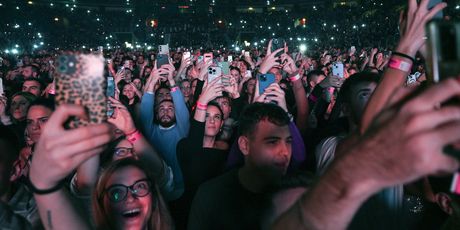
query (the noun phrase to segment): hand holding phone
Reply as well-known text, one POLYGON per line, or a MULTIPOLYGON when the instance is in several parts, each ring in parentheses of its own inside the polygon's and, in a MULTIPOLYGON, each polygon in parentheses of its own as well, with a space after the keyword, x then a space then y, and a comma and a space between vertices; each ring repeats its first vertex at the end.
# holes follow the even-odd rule
POLYGON ((332 73, 333 75, 338 77, 340 78, 344 78, 344 67, 343 63, 337 62, 335 62, 332 67, 332 73))

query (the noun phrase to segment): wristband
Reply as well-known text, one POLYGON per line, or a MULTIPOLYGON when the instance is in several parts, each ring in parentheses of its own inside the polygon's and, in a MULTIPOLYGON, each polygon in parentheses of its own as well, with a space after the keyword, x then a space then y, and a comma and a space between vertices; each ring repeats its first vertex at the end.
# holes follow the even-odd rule
POLYGON ((39 189, 34 186, 30 180, 30 176, 27 176, 26 179, 26 185, 29 190, 33 193, 35 194, 42 195, 50 194, 59 190, 63 187, 64 183, 64 181, 63 180, 53 187, 48 189, 39 189))
POLYGON ((405 72, 410 72, 412 67, 412 65, 408 62, 403 61, 398 59, 392 58, 391 58, 388 65, 390 68, 399 70, 405 72))
POLYGON ((138 130, 134 131, 133 133, 129 134, 126 135, 126 139, 132 144, 133 144, 142 137, 140 131, 138 130))
POLYGON ((197 102, 197 107, 196 105, 197 109, 204 110, 208 109, 207 108, 207 105, 206 104, 202 104, 199 102, 197 102))
POLYGON ((299 74, 297 74, 293 76, 288 79, 292 82, 299 80, 301 78, 299 74))
POLYGON ((173 93, 171 92, 175 92, 180 88, 178 86, 173 86, 172 88, 171 86, 170 92, 173 93))
POLYGON ((393 55, 401 57, 406 58, 412 61, 412 63, 415 63, 416 62, 415 58, 412 57, 406 54, 398 52, 392 52, 392 56, 393 55))

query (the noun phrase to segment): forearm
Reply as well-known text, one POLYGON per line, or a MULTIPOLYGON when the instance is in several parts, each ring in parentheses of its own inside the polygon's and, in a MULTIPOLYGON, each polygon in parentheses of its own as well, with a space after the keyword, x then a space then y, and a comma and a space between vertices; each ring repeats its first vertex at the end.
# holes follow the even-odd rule
POLYGON ((46 229, 73 229, 77 230, 84 229, 91 229, 90 223, 86 221, 82 217, 73 206, 67 193, 62 189, 60 190, 49 194, 43 195, 34 195, 35 200, 38 208, 40 217, 46 229))
POLYGON ((306 93, 301 80, 300 79, 298 80, 293 82, 294 97, 295 97, 297 108, 296 124, 302 134, 305 134, 306 130, 308 127, 308 122, 309 106, 308 101, 306 95, 306 93))
POLYGON ((77 168, 77 177, 76 184, 79 195, 91 195, 91 193, 98 179, 99 164, 100 162, 99 155, 95 155, 97 156, 92 157, 82 164, 77 168))
POLYGON ((398 70, 390 68, 387 68, 382 78, 382 80, 378 86, 375 90, 372 96, 367 105, 362 118, 361 125, 360 129, 362 134, 367 129, 377 114, 383 109, 394 92, 397 88, 402 86, 406 82, 407 74, 409 73, 398 70))
MULTIPOLYGON (((144 159, 148 161, 148 164, 152 170, 153 174, 157 176, 161 176, 164 170, 164 165, 162 159, 159 155, 157 151, 150 145, 146 138, 142 135, 137 140, 133 142, 134 153, 135 151, 141 159, 144 159)), ((161 178, 157 178, 155 179, 159 179, 161 178)))
POLYGON ((352 160, 338 162, 332 166, 320 180, 307 192, 286 212, 275 222, 274 229, 345 229, 351 221, 354 215, 359 208, 374 192, 378 191, 372 183, 364 178, 358 177, 354 169, 352 160))

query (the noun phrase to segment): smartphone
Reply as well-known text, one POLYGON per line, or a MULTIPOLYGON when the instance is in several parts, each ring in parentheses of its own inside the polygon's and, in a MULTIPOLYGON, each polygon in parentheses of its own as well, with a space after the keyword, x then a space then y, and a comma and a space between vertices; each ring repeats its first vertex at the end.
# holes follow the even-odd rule
POLYGON ((103 54, 103 46, 98 46, 98 52, 101 54, 103 54))
POLYGON ((191 53, 189 52, 184 52, 183 55, 183 59, 186 59, 191 57, 191 53))
POLYGON ((230 73, 230 63, 228 62, 219 62, 218 65, 221 69, 222 67, 222 73, 225 75, 229 75, 230 73))
POLYGON ((338 76, 340 78, 344 78, 344 67, 343 63, 337 62, 335 62, 332 67, 332 72, 333 76, 338 76))
POLYGON ((1 77, 0 80, 0 96, 4 94, 3 81, 1 77))
MULTIPOLYGON (((115 97, 115 85, 114 78, 112 77, 108 77, 107 80, 107 87, 106 96, 109 97, 115 97)), ((112 116, 114 112, 114 108, 111 106, 110 101, 107 100, 107 116, 110 117, 112 116)))
POLYGON ((426 27, 428 50, 428 80, 431 82, 438 82, 446 78, 458 76, 460 73, 460 22, 456 22, 439 20, 435 20, 428 23, 426 27))
POLYGON ((203 56, 198 56, 198 60, 197 58, 198 62, 202 62, 204 58, 203 56))
MULTIPOLYGON (((271 52, 273 52, 281 48, 284 48, 285 46, 285 40, 281 38, 276 38, 272 40, 272 43, 271 52)), ((284 50, 280 52, 275 55, 275 57, 279 57, 280 56, 283 54, 284 54, 284 50)))
POLYGON ((167 44, 165 45, 160 45, 159 48, 159 54, 169 54, 169 45, 167 44))
POLYGON ((23 67, 24 66, 23 61, 22 59, 19 59, 16 66, 19 67, 23 67))
POLYGON ((244 56, 249 57, 250 57, 250 52, 249 51, 245 51, 244 54, 244 56))
POLYGON ((80 119, 76 117, 72 118, 66 126, 68 128, 74 128, 90 124, 101 123, 107 121, 107 84, 106 79, 104 76, 104 58, 100 55, 88 54, 90 55, 62 55, 58 57, 57 64, 57 74, 55 79, 56 87, 55 101, 57 106, 64 104, 70 104, 83 105, 88 112, 89 117, 88 121, 80 119))
POLYGON ((262 95, 269 86, 274 83, 276 79, 274 74, 263 74, 259 76, 258 75, 259 89, 259 95, 262 95))
POLYGON ((169 64, 169 55, 165 54, 159 54, 157 57, 157 62, 156 60, 157 66, 157 68, 161 68, 162 65, 169 64))
POLYGON ((227 61, 229 62, 233 62, 233 57, 231 56, 227 56, 227 61))
POLYGON ((350 51, 351 53, 355 53, 356 51, 356 47, 355 46, 351 46, 350 51))
POLYGON ((212 63, 213 59, 213 53, 205 53, 204 55, 204 59, 205 63, 212 63))
POLYGON ((209 67, 208 70, 208 83, 212 82, 215 79, 221 76, 222 74, 222 69, 219 67, 209 67))

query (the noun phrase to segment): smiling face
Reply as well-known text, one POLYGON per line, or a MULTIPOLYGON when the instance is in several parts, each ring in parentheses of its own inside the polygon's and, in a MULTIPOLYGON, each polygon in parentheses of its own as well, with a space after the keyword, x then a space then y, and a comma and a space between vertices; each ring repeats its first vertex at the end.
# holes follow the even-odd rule
POLYGON ((135 91, 134 86, 130 84, 126 84, 123 88, 123 92, 122 90, 123 95, 124 95, 129 99, 131 100, 132 99, 135 97, 135 91))
POLYGON ((138 191, 138 193, 143 195, 146 189, 152 189, 151 186, 146 183, 142 182, 142 180, 146 179, 146 175, 139 168, 132 166, 126 166, 115 171, 110 177, 107 183, 106 189, 111 188, 110 192, 106 192, 104 196, 104 205, 108 213, 112 220, 115 220, 115 226, 118 226, 122 229, 126 230, 135 229, 137 230, 146 228, 153 209, 152 200, 154 199, 151 191, 146 195, 141 197, 133 194, 129 188, 124 199, 117 194, 124 194, 112 186, 117 185, 124 185, 119 187, 122 191, 124 186, 133 186, 133 189, 138 191), (112 200, 115 198, 121 199, 116 202, 112 200), (112 199, 108 198, 112 195, 112 199))

